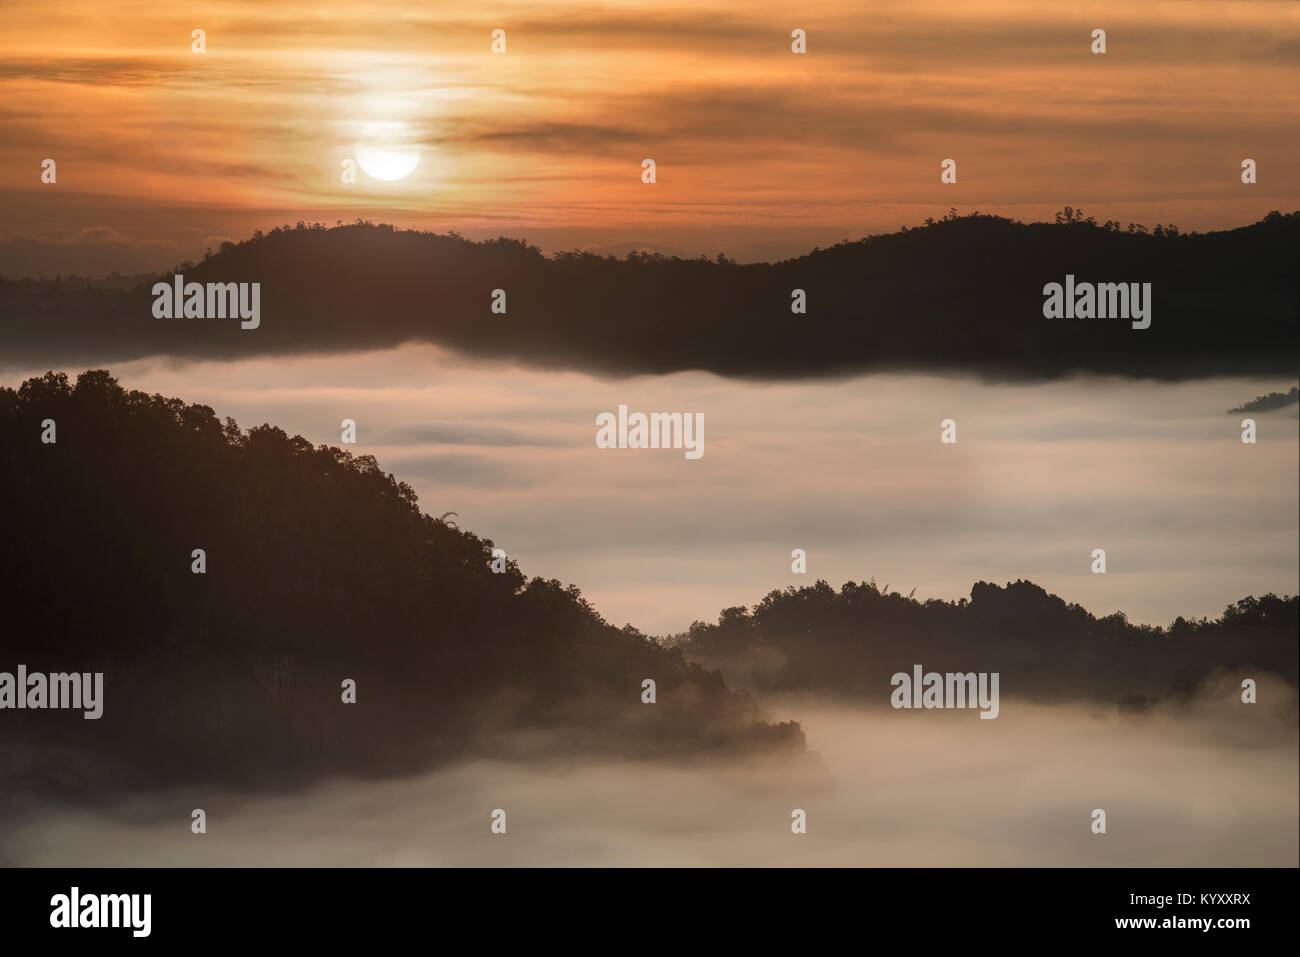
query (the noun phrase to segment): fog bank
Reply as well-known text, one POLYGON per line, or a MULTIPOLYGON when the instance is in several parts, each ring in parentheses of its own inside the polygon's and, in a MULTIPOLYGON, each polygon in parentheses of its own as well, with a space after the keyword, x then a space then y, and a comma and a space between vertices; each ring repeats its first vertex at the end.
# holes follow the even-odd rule
POLYGON ((754 759, 741 764, 478 760, 419 777, 381 783, 337 782, 292 795, 249 798, 206 791, 153 795, 106 812, 49 810, 10 820, 0 833, 0 863, 9 865, 524 866, 544 865, 1151 866, 1297 866, 1297 699, 1287 687, 1263 675, 1258 705, 1242 705, 1229 681, 1195 701, 1134 716, 1108 708, 1030 705, 1004 696, 999 719, 979 720, 975 711, 899 711, 832 706, 809 700, 777 702, 778 717, 798 717, 820 759, 800 766, 783 759, 754 759), (190 811, 199 806, 207 812, 208 834, 190 834, 190 811), (807 834, 791 834, 791 811, 798 807, 807 813, 807 834), (1091 813, 1099 807, 1107 812, 1107 834, 1091 833, 1091 813), (507 834, 491 833, 491 814, 497 808, 507 811, 507 834))

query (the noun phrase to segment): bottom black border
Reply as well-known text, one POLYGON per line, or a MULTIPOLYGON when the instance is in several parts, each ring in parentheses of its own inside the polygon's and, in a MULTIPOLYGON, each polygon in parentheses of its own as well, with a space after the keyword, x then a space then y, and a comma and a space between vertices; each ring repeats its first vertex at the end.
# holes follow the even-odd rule
POLYGON ((865 944, 885 937, 911 940, 920 952, 938 942, 983 947, 1004 942, 1130 937, 1140 946, 1184 946, 1196 940, 1226 947, 1293 929, 1298 869, 792 869, 111 869, 32 868, 0 870, 0 915, 6 944, 33 938, 90 947, 151 944, 281 942, 297 944, 420 941, 457 947, 516 940, 549 947, 557 937, 610 946, 691 946, 692 940, 759 941, 769 948, 787 939, 804 947, 829 944, 828 933, 865 944), (129 928, 54 928, 52 898, 75 887, 82 894, 150 894, 150 936, 137 939, 129 928), (1177 921, 1246 921, 1249 926, 1196 928, 1177 921), (1150 918, 1156 926, 1117 926, 1117 920, 1150 918), (1171 898, 1161 905, 1136 901, 1134 896, 1171 898))

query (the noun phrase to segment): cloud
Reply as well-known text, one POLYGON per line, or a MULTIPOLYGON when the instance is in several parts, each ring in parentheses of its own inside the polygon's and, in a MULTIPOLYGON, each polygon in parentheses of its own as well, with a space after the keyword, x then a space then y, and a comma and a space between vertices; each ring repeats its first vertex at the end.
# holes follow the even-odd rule
POLYGON ((498 488, 527 486, 526 478, 510 468, 508 464, 487 457, 468 454, 425 454, 420 456, 394 457, 382 463, 384 469, 407 481, 420 480, 437 488, 447 487, 498 488))
POLYGON ((385 430, 375 437, 376 444, 435 444, 506 447, 519 446, 563 446, 567 444, 552 437, 534 434, 518 429, 487 423, 446 422, 414 424, 385 430))
POLYGON ((971 712, 918 712, 838 706, 807 698, 779 702, 801 720, 818 759, 696 763, 547 759, 556 735, 518 735, 503 740, 494 755, 528 750, 533 759, 502 760, 492 754, 437 772, 386 782, 335 781, 303 793, 260 797, 217 792, 152 794, 105 809, 29 808, 0 827, 0 859, 12 866, 1037 866, 1294 866, 1299 844, 1295 812, 1297 763, 1294 709, 1223 709, 1207 703, 1179 712, 1123 717, 1111 709, 1029 705, 1004 694, 999 719, 981 722, 971 712), (197 842, 171 820, 177 807, 220 808, 222 840, 197 842), (507 811, 508 840, 492 836, 488 827, 494 807, 507 811), (791 836, 791 809, 806 810, 808 833, 791 836), (1107 810, 1107 835, 1091 834, 1091 810, 1107 810))
MULTIPOLYGON (((229 361, 177 362, 156 357, 110 367, 126 388, 182 396, 248 426, 270 421, 315 443, 338 445, 341 418, 359 422, 357 454, 375 454, 382 469, 415 487, 425 512, 457 511, 461 525, 500 543, 526 572, 577 583, 608 619, 656 634, 673 633, 730 605, 756 603, 771 589, 825 578, 834 585, 873 578, 922 597, 965 598, 974 581, 1027 578, 1101 616, 1122 609, 1131 620, 1166 625, 1177 616, 1215 615, 1246 594, 1294 593, 1299 552, 1296 405, 1280 412, 1257 446, 1244 446, 1222 412, 1242 396, 1272 392, 1288 380, 1257 376, 1170 383, 1087 377, 1017 385, 960 377, 884 374, 823 381, 745 382, 697 372, 615 379, 470 359, 428 346, 339 355, 267 356, 229 361), (595 414, 623 403, 642 410, 703 410, 706 455, 693 463, 674 451, 599 450, 594 446, 595 414), (958 420, 958 445, 940 446, 939 422, 952 414, 958 420), (1089 574, 1090 551, 1106 547, 1111 574, 1089 574), (790 551, 799 546, 809 553, 808 575, 790 574, 790 551), (441 439, 487 440, 499 444, 439 443, 441 439)), ((48 366, 8 373, 8 387, 48 366)))

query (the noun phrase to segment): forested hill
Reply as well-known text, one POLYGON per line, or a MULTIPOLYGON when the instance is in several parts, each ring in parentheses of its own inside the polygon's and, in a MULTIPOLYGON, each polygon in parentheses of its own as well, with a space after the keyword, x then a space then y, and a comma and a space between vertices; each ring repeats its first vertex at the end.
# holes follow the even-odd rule
POLYGON ((577 252, 546 256, 523 240, 502 238, 483 242, 365 223, 329 228, 301 223, 223 246, 202 262, 181 264, 155 280, 203 283, 259 283, 260 309, 256 328, 243 329, 238 318, 160 318, 154 311, 153 278, 125 291, 77 280, 0 280, 0 353, 26 367, 114 361, 149 355, 221 358, 385 348, 409 341, 431 342, 473 355, 614 374, 664 373, 692 368, 746 377, 809 377, 875 370, 962 370, 994 377, 1050 377, 1080 370, 1168 378, 1250 373, 1293 374, 1300 359, 1300 213, 1274 213, 1247 227, 1197 235, 1171 227, 1097 222, 1068 206, 1054 223, 1023 223, 988 215, 953 216, 915 228, 840 244, 779 263, 740 264, 725 258, 691 260, 637 252, 620 259, 577 252), (1129 318, 1045 318, 1045 286, 1074 283, 1138 288, 1151 325, 1136 330, 1129 318))
POLYGON ((1001 693, 1054 702, 1084 700, 1141 707, 1156 700, 1195 693, 1204 680, 1228 672, 1238 681, 1268 672, 1297 685, 1300 597, 1269 594, 1238 600, 1216 619, 1177 619, 1166 628, 1132 624, 1121 612, 1100 618, 1026 580, 1005 585, 975 582, 969 599, 920 601, 869 582, 846 582, 838 592, 823 580, 809 586, 773 591, 751 608, 740 606, 724 610, 715 624, 698 623, 668 641, 702 664, 720 669, 728 682, 761 691, 833 693, 882 703, 893 673, 909 673, 917 662, 936 672, 1001 672, 1001 693))
POLYGON ((38 751, 19 779, 102 793, 109 782, 127 787, 218 780, 249 786, 293 784, 328 774, 390 774, 497 747, 494 731, 528 728, 530 746, 631 756, 804 746, 799 726, 764 724, 748 699, 728 691, 720 679, 633 631, 608 625, 572 586, 524 576, 512 561, 501 575, 490 570, 492 543, 420 511, 412 489, 381 471, 374 459, 311 443, 266 424, 246 431, 204 406, 123 389, 106 371, 90 371, 75 380, 53 373, 0 392, 0 499, 4 504, 4 549, 0 550, 1 672, 104 672, 103 717, 86 721, 80 712, 0 710, 0 777, 5 777, 5 744, 38 751), (657 682, 657 703, 642 703, 642 681, 657 682), (356 681, 356 704, 342 702, 343 680, 356 681), (206 571, 195 574, 193 550, 203 549, 206 571), (54 423, 54 443, 42 442, 48 419, 54 423))

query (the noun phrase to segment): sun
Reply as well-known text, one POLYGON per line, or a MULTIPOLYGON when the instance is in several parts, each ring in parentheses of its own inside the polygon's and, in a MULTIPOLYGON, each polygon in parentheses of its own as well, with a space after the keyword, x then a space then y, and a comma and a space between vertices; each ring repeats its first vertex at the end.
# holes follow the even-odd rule
POLYGON ((410 143, 406 124, 399 122, 367 123, 355 145, 355 153, 358 164, 372 178, 385 181, 400 180, 414 171, 420 160, 420 149, 418 145, 410 143))

